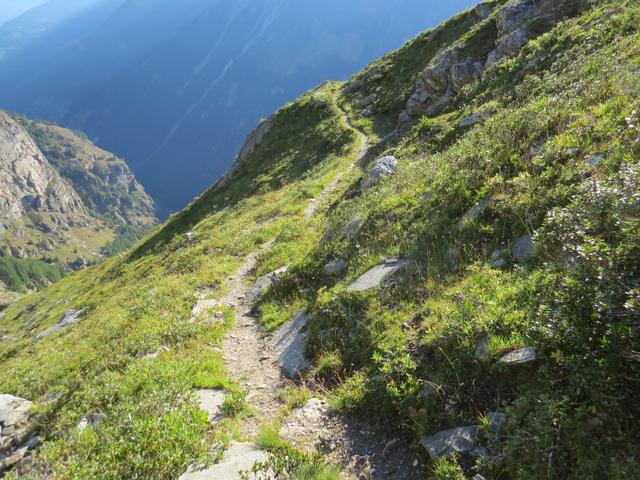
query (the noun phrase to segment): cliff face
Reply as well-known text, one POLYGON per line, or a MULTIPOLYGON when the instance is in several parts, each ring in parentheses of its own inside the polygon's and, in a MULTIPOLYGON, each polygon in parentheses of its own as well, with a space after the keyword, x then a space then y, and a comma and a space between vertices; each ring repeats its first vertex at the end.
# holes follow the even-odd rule
POLYGON ((25 130, 6 113, 0 111, 0 221, 4 223, 10 220, 14 220, 33 212, 52 214, 60 225, 72 226, 87 223, 86 212, 78 195, 50 164, 25 130))
POLYGON ((43 273, 52 271, 53 266, 79 268, 107 254, 111 254, 127 246, 141 235, 156 221, 153 201, 146 193, 124 161, 97 147, 81 134, 56 126, 28 120, 0 111, 0 258, 4 258, 0 270, 0 280, 10 287, 19 285, 21 291, 50 283, 52 276, 43 273), (47 265, 34 263, 46 258, 47 265))
POLYGON ((73 187, 89 210, 116 223, 139 225, 147 225, 155 221, 155 206, 153 201, 140 184, 125 161, 98 147, 89 140, 84 134, 44 122, 33 121, 20 117, 15 118, 24 126, 48 160, 56 169, 73 187))

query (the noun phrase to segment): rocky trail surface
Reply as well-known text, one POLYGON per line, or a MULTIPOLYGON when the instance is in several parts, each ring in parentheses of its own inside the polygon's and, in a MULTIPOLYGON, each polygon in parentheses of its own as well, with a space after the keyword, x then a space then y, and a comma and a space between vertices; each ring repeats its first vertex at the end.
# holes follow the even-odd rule
MULTIPOLYGON (((226 293, 219 303, 234 310, 236 319, 235 327, 227 334, 221 351, 230 376, 248 391, 247 401, 255 414, 243 422, 242 435, 253 440, 258 434, 261 426, 274 421, 282 411, 283 404, 278 395, 286 386, 295 384, 284 375, 281 353, 263 329, 253 312, 254 305, 262 294, 285 268, 260 278, 252 286, 247 282, 256 266, 259 255, 273 246, 273 240, 262 245, 260 249, 246 257, 245 261, 226 283, 226 293)), ((322 454, 331 465, 341 466, 344 477, 356 479, 388 479, 408 480, 422 478, 417 457, 410 448, 407 439, 378 432, 370 425, 332 411, 326 401, 320 398, 313 398, 299 408, 294 410, 282 421, 280 435, 301 451, 322 454)), ((267 459, 267 454, 254 444, 233 442, 219 463, 205 470, 189 470, 179 480, 235 479, 240 477, 239 472, 250 470, 250 464, 267 459)), ((319 207, 333 194, 342 178, 367 156, 369 137, 355 128, 360 137, 360 149, 356 160, 338 175, 305 209, 305 218, 312 218, 319 207)), ((346 114, 345 121, 350 124, 346 114)))

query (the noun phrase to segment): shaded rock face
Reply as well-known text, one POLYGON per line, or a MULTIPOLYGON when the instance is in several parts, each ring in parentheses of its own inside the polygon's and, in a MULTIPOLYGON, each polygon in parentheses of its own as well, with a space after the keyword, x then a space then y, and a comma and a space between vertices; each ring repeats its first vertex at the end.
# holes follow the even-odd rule
POLYGON ((245 163, 248 159, 255 151, 262 142, 265 136, 271 129, 273 125, 273 117, 270 117, 260 122, 260 123, 247 137, 236 158, 233 165, 223 177, 219 180, 218 185, 220 186, 224 186, 234 174, 241 165, 245 163))
POLYGON ((73 309, 64 313, 59 322, 55 325, 49 328, 38 334, 34 337, 34 341, 38 342, 44 338, 52 334, 59 332, 76 323, 81 319, 81 312, 73 309))
MULTIPOLYGON (((240 443, 232 441, 220 462, 206 469, 198 470, 191 468, 185 473, 180 476, 178 480, 242 480, 241 472, 250 472, 256 462, 265 462, 268 458, 268 454, 263 450, 253 444, 247 443, 240 443)), ((256 477, 249 474, 249 480, 256 477)))
POLYGON ((313 318, 303 309, 295 314, 292 318, 278 329, 273 337, 272 344, 277 356, 277 361, 284 375, 291 379, 297 379, 311 366, 311 362, 304 356, 304 349, 308 331, 308 326, 313 318))
POLYGON ((378 289, 382 287, 388 280, 400 270, 406 267, 408 263, 406 260, 390 259, 383 264, 375 267, 364 274, 360 277, 347 288, 347 291, 352 292, 359 292, 378 289))
POLYGON ((82 220, 86 216, 82 202, 76 193, 60 176, 47 160, 24 129, 7 114, 0 111, 0 222, 17 219, 31 212, 39 212, 59 214, 58 221, 60 225, 71 225, 82 220))
POLYGON ((35 422, 31 417, 29 413, 34 404, 27 400, 10 395, 2 394, 0 396, 0 475, 5 471, 18 463, 27 455, 28 451, 37 446, 37 438, 33 435, 36 426, 35 422))
POLYGON ((375 160, 373 165, 368 171, 362 181, 361 186, 363 190, 369 189, 371 187, 376 184, 384 178, 392 175, 397 170, 397 159, 392 156, 386 156, 375 160))
POLYGON ((466 85, 478 79, 486 69, 504 58, 514 55, 531 39, 540 32, 551 28, 565 17, 577 13, 584 2, 577 0, 512 0, 499 10, 494 18, 490 18, 493 6, 485 4, 478 5, 475 10, 477 17, 483 21, 492 22, 496 30, 494 45, 483 45, 461 44, 439 54, 434 60, 417 78, 417 91, 408 99, 407 112, 413 116, 426 114, 431 116, 448 99, 456 94, 466 85))

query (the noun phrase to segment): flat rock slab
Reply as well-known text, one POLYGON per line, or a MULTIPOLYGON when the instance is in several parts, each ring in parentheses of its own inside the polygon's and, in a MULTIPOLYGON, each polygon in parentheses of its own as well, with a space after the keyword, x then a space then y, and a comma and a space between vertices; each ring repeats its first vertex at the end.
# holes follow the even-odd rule
POLYGON ((307 334, 308 325, 313 318, 303 309, 293 315, 291 319, 278 328, 272 339, 272 345, 277 357, 277 361, 284 375, 289 378, 294 379, 299 378, 301 374, 311 366, 311 362, 304 356, 304 350, 307 334))
MULTIPOLYGON (((244 443, 232 442, 219 463, 203 470, 194 470, 190 469, 178 478, 181 480, 241 480, 241 472, 250 472, 256 462, 265 462, 268 458, 268 454, 255 445, 250 443, 244 443)), ((255 478, 251 476, 248 478, 255 478)))
POLYGON ((34 341, 38 342, 47 336, 59 332, 76 323, 81 319, 81 311, 76 310, 72 309, 64 313, 63 315, 57 324, 49 328, 38 334, 34 337, 34 341))
POLYGON ((194 393, 199 402, 199 408, 208 414, 208 420, 211 424, 215 424, 219 422, 221 418, 221 409, 225 400, 226 394, 223 390, 207 389, 194 391, 194 393))
POLYGON ((192 315, 197 318, 213 310, 221 307, 223 305, 219 301, 211 299, 206 300, 199 300, 196 304, 192 310, 192 315))
POLYGON ((508 353, 501 358, 500 361, 502 363, 512 365, 519 365, 532 363, 538 360, 536 349, 532 347, 526 347, 508 353))
POLYGON ((397 272, 407 266, 408 262, 404 260, 388 260, 383 264, 375 267, 364 274, 360 277, 347 288, 347 291, 352 292, 360 292, 370 290, 378 289, 391 277, 397 272))

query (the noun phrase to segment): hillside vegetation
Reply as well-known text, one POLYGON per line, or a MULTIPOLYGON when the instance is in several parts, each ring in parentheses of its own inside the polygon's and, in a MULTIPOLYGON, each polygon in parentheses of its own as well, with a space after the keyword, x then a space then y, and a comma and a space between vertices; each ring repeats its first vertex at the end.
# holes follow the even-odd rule
MULTIPOLYGON (((9 307, 0 320, 0 391, 34 401, 40 444, 7 478, 177 478, 193 463, 216 461, 232 440, 248 440, 242 426, 253 414, 242 379, 229 376, 219 346, 234 322, 233 304, 221 306, 223 321, 213 324, 191 313, 199 300, 226 298, 228 279, 249 255, 259 251, 254 279, 285 266, 290 267, 259 301, 255 309, 267 333, 278 328, 303 308, 311 315, 304 352, 313 365, 303 374, 304 387, 282 395, 285 412, 310 393, 327 397, 336 411, 374 421, 381 430, 415 439, 416 469, 434 479, 640 479, 640 278, 640 7, 635 1, 535 2, 569 7, 562 21, 549 24, 544 16, 527 25, 530 41, 451 90, 425 114, 408 115, 405 108, 424 70, 455 50, 459 59, 484 57, 499 43, 500 10, 531 1, 491 1, 454 18, 376 62, 346 83, 328 82, 275 112, 260 143, 231 173, 125 255, 73 275, 9 307), (432 434, 462 426, 476 426, 482 449, 435 456, 430 449, 432 434), (212 428, 192 392, 203 387, 227 391, 222 421, 212 428), (381 288, 358 292, 352 282, 383 263, 405 266, 381 288), (34 336, 54 325, 71 309, 81 312, 78 322, 34 343, 34 336), (398 166, 372 181, 373 161, 391 154, 398 166), (364 135, 372 146, 353 169, 364 135), (76 427, 86 415, 99 419, 86 428, 76 427), (338 259, 344 262, 336 274, 325 267, 338 259), (320 197, 322 204, 309 216, 309 202, 320 197), (495 412, 505 415, 504 423, 494 424, 495 412)), ((298 456, 293 447, 278 437, 278 424, 269 424, 261 432, 259 443, 274 450, 273 465, 298 456)), ((291 462, 290 478, 339 478, 337 473, 304 456, 302 463, 291 462)))

